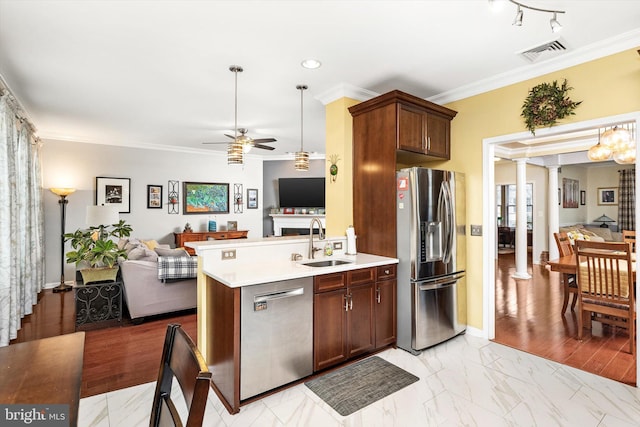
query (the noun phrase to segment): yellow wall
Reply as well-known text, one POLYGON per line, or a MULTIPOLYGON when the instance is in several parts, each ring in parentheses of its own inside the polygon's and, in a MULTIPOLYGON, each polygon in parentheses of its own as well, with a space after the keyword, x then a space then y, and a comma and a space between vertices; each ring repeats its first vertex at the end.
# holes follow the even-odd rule
POLYGON ((359 101, 347 98, 342 98, 331 103, 326 106, 326 157, 327 161, 326 168, 326 231, 328 236, 344 236, 348 226, 353 224, 352 157, 352 118, 348 110, 349 106, 356 105, 359 101), (334 154, 338 155, 339 159, 337 163, 338 169, 338 176, 333 182, 329 170, 330 164, 329 159, 334 154))
MULTIPOLYGON (((459 112, 452 122, 452 134, 451 161, 428 163, 429 167, 440 167, 465 173, 467 186, 467 224, 483 224, 483 230, 488 228, 482 223, 484 206, 483 198, 482 142, 485 138, 525 131, 526 127, 520 115, 522 104, 530 88, 540 83, 566 79, 571 87, 570 96, 573 101, 584 101, 575 111, 575 115, 562 120, 561 124, 584 121, 606 116, 621 114, 640 110, 640 57, 634 48, 623 52, 468 98, 449 103, 445 106, 459 112)), ((482 237, 469 237, 467 245, 468 325, 482 330, 483 273, 482 256, 483 244, 482 237)), ((339 100, 327 106, 327 156, 337 150, 335 134, 346 135, 351 133, 351 119, 346 109, 350 100, 339 100), (333 108, 342 108, 346 115, 334 112, 330 115, 343 118, 335 119, 339 127, 338 131, 329 128, 329 111, 333 108)), ((327 223, 344 225, 351 221, 352 210, 330 211, 329 203, 337 203, 341 196, 331 190, 331 202, 328 195, 327 223)), ((342 168, 338 179, 349 180, 349 187, 341 189, 343 198, 351 199, 350 177, 342 174, 342 168)), ((341 165, 351 173, 351 166, 344 161, 341 165)), ((351 147, 351 139, 345 140, 345 146, 351 147)))

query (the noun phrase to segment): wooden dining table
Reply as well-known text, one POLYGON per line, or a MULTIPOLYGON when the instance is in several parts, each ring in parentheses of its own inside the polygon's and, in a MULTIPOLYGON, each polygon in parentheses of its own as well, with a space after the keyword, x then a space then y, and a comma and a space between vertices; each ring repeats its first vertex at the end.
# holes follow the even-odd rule
MULTIPOLYGON (((80 332, 14 344, 0 348, 0 404, 16 404, 26 408, 29 405, 69 405, 68 414, 62 414, 69 419, 69 426, 77 426, 82 374, 85 333, 80 332)), ((0 414, 0 426, 2 420, 4 415, 0 414)))
MULTIPOLYGON (((572 254, 548 261, 551 271, 554 271, 566 274, 577 274, 576 254, 572 254)), ((635 281, 636 265, 636 261, 635 252, 632 255, 632 270, 634 274, 634 279, 635 281)))

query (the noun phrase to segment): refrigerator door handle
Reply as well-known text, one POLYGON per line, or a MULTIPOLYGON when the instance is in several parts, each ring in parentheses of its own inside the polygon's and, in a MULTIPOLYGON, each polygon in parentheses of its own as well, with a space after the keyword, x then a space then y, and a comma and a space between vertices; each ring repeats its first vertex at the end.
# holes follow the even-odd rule
POLYGON ((464 277, 464 273, 461 273, 450 276, 432 280, 419 282, 417 286, 420 291, 424 291, 436 289, 452 285, 464 277))
POLYGON ((445 181, 441 185, 438 206, 438 214, 444 226, 443 239, 443 262, 450 263, 453 252, 454 228, 454 214, 452 210, 452 197, 449 183, 445 181))

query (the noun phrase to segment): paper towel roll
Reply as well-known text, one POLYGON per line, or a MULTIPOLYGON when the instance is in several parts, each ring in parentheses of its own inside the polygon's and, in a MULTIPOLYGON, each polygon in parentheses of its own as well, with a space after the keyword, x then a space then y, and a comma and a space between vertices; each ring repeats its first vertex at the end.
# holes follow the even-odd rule
POLYGON ((350 255, 354 255, 357 253, 356 248, 356 239, 355 232, 354 228, 351 226, 349 227, 348 227, 346 231, 347 239, 347 247, 346 254, 350 255))

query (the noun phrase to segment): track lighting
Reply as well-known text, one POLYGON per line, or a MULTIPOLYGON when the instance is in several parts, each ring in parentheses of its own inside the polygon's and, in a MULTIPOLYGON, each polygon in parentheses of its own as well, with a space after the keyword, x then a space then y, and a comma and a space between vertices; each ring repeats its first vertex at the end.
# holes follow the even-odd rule
POLYGON ((553 17, 550 21, 550 24, 551 28, 554 33, 558 32, 562 30, 562 26, 557 20, 557 13, 555 12, 553 13, 553 17))
POLYGON ((522 26, 523 16, 523 12, 520 5, 518 5, 516 16, 512 25, 517 26, 522 26))
MULTIPOLYGON (((550 20, 550 24, 552 32, 557 32, 561 30, 562 26, 557 19, 557 14, 562 14, 566 11, 548 9, 544 9, 526 5, 520 2, 513 0, 509 0, 509 2, 517 6, 517 11, 512 26, 522 26, 524 12, 523 9, 531 10, 539 12, 554 14, 550 20)), ((489 0, 492 6, 496 4, 495 0, 489 0)))

